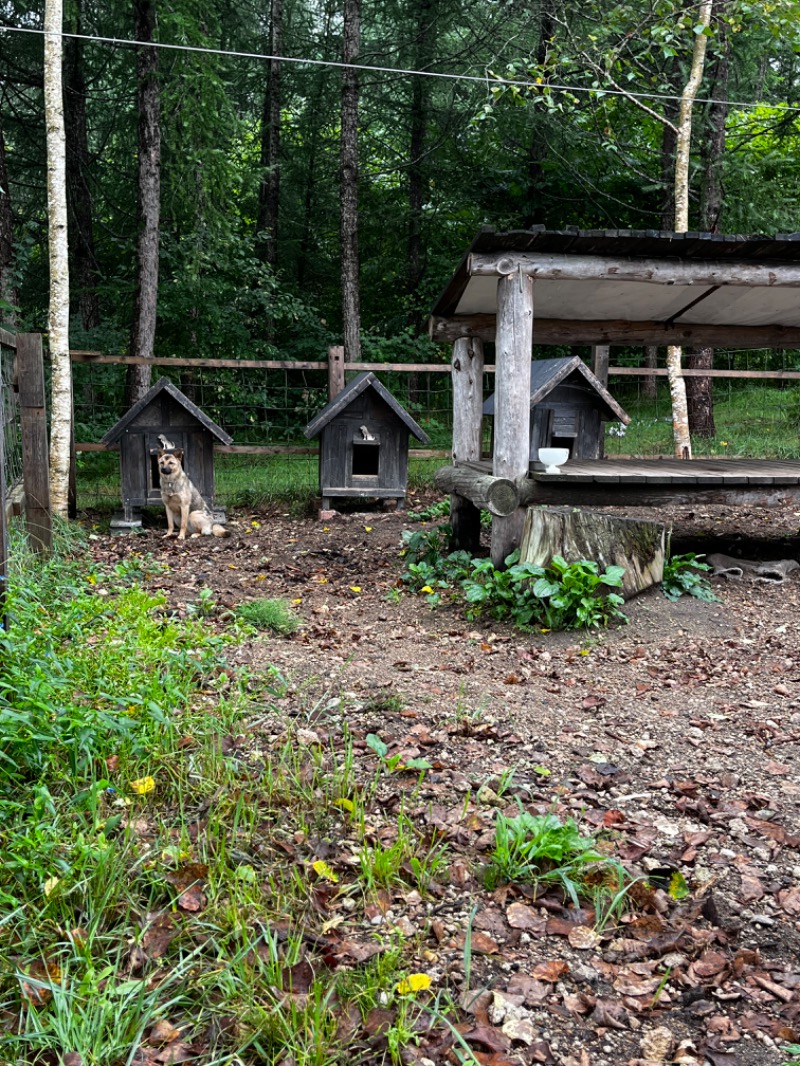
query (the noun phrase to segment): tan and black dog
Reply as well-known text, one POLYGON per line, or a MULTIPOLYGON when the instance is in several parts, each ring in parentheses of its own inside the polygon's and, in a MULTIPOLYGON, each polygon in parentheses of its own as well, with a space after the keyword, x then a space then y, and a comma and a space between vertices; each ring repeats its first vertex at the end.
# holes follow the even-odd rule
POLYGON ((213 516, 207 504, 182 467, 183 452, 181 448, 173 451, 158 450, 157 457, 160 477, 161 497, 165 507, 168 527, 165 537, 175 536, 175 526, 179 523, 178 540, 185 540, 188 532, 191 536, 212 535, 219 537, 230 537, 230 532, 223 526, 214 522, 213 516))

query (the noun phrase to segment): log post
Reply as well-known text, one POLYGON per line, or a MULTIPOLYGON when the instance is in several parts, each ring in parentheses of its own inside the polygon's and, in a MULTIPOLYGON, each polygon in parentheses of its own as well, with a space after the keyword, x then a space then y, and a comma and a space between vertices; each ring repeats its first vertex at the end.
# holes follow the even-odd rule
POLYGON ((519 505, 519 492, 515 483, 509 479, 499 478, 473 470, 449 466, 440 468, 434 476, 434 483, 441 491, 453 493, 461 502, 465 499, 471 502, 474 508, 484 508, 497 516, 505 516, 514 512, 519 505))
POLYGON ((0 363, 0 628, 8 630, 8 621, 6 613, 8 564, 8 546, 6 496, 6 469, 4 449, 4 444, 7 412, 11 410, 11 404, 6 402, 6 392, 8 385, 2 374, 2 363, 0 363))
POLYGON ((594 374, 605 388, 607 386, 609 369, 610 349, 610 345, 592 345, 592 356, 593 370, 594 374))
MULTIPOLYGON (((452 357, 453 417, 453 435, 452 458, 454 463, 461 461, 478 462, 481 456, 484 358, 483 342, 478 339, 464 337, 454 341, 452 357)), ((451 489, 450 508, 450 520, 452 531, 451 546, 453 550, 465 550, 473 554, 478 551, 480 540, 480 510, 473 501, 451 489)))
MULTIPOLYGON (((497 477, 513 480, 526 476, 529 468, 530 436, 530 385, 534 313, 533 278, 520 272, 501 277, 498 281, 497 300, 496 370, 493 474, 497 477)), ((491 556, 495 567, 502 568, 505 558, 520 545, 525 513, 519 507, 510 516, 493 518, 491 556)))
MULTIPOLYGON (((596 377, 605 388, 608 384, 610 353, 610 345, 592 345, 592 361, 593 371, 596 377)), ((604 458, 604 446, 605 442, 604 431, 604 426, 601 422, 601 430, 597 458, 604 458)))
POLYGON ((328 349, 328 401, 333 399, 345 388, 345 354, 343 346, 330 346, 328 349))
POLYGON ((52 548, 52 520, 50 502, 49 469, 42 339, 40 334, 20 334, 17 339, 15 379, 18 392, 22 443, 23 475, 25 489, 26 525, 30 546, 36 553, 49 553, 52 548))

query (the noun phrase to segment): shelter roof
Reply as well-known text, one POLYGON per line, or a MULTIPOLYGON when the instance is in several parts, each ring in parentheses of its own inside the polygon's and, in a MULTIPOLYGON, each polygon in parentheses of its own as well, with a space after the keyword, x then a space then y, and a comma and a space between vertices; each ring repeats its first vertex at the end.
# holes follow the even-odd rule
POLYGON ((317 436, 327 424, 340 414, 359 396, 366 390, 371 389, 380 397, 397 417, 420 442, 427 443, 429 439, 427 435, 416 422, 377 378, 372 372, 363 372, 350 381, 315 417, 304 430, 305 437, 310 438, 317 436))
POLYGON ((166 393, 190 414, 207 430, 223 444, 230 445, 233 439, 228 433, 214 422, 165 377, 161 377, 146 394, 129 409, 126 413, 102 438, 102 443, 109 445, 116 443, 128 427, 135 423, 139 415, 162 393, 166 393))
MULTIPOLYGON (((576 378, 580 379, 580 384, 588 384, 597 394, 598 400, 605 409, 606 420, 617 420, 626 425, 630 423, 630 418, 599 380, 578 355, 570 357, 544 360, 534 360, 531 364, 530 403, 531 408, 542 402, 551 391, 561 384, 576 378)), ((494 393, 488 397, 483 406, 484 415, 494 416, 494 393)))
POLYGON ((489 336, 491 318, 497 310, 497 278, 519 272, 534 277, 534 343, 700 343, 715 339, 720 346, 760 347, 800 345, 800 232, 773 237, 627 230, 534 229, 501 233, 487 227, 478 234, 432 310, 431 332, 434 339, 452 340, 455 333, 442 320, 457 320, 467 327, 462 335, 489 336))

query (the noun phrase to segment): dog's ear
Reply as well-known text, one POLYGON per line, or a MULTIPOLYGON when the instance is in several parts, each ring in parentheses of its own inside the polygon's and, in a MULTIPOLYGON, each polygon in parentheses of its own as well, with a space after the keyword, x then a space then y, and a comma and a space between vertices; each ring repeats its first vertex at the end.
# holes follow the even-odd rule
POLYGON ((161 459, 165 453, 163 449, 158 449, 156 455, 157 455, 157 459, 161 459))
POLYGON ((173 449, 173 453, 178 460, 182 462, 184 455, 184 451, 180 448, 173 449))

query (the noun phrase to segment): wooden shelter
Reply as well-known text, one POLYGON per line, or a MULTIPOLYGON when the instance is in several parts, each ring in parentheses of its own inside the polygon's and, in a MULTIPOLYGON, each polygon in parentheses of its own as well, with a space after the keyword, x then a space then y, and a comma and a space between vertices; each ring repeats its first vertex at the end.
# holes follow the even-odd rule
POLYGON ((429 442, 426 434, 372 372, 363 372, 353 379, 317 414, 304 431, 307 438, 320 436, 320 487, 323 509, 329 509, 333 498, 364 497, 402 501, 406 495, 409 433, 423 443, 429 442))
MULTIPOLYGON (((565 358, 532 361, 530 375, 530 438, 529 463, 532 468, 538 464, 539 448, 567 447, 571 459, 599 459, 603 453, 603 422, 616 421, 628 425, 631 419, 578 355, 565 358)), ((483 416, 493 418, 495 411, 495 397, 492 393, 483 404, 483 416)))
MULTIPOLYGON (((480 462, 483 359, 483 341, 494 342, 496 374, 494 444, 491 476, 515 488, 520 503, 526 494, 531 434, 529 374, 533 345, 669 345, 749 348, 800 347, 800 233, 773 238, 629 230, 583 231, 574 229, 553 232, 537 226, 530 230, 499 233, 491 229, 480 231, 431 312, 430 334, 433 339, 453 343, 454 425, 453 461, 456 468, 480 462)), ((477 509, 492 487, 486 481, 467 499, 468 485, 464 481, 452 497, 451 516, 456 541, 469 546, 477 526, 477 509)), ((491 555, 497 565, 520 543, 525 510, 519 505, 507 514, 494 514, 491 555)), ((559 476, 536 473, 537 485, 559 476)), ((726 472, 714 475, 724 488, 726 472)))
POLYGON ((157 453, 167 441, 171 448, 182 450, 184 467, 206 502, 213 510, 214 490, 213 448, 215 440, 229 446, 233 439, 166 378, 162 377, 102 438, 103 445, 119 448, 123 512, 112 520, 112 529, 120 531, 141 526, 141 516, 137 511, 144 506, 161 506, 157 453))

